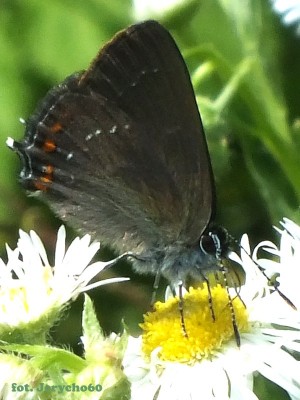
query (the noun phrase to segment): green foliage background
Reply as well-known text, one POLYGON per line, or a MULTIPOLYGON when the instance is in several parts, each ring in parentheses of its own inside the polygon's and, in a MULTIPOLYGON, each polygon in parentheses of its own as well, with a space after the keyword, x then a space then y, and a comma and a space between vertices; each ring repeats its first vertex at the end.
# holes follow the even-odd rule
MULTIPOLYGON (((296 36, 294 29, 283 26, 267 0, 240 1, 210 0, 193 1, 162 16, 160 20, 174 35, 189 67, 206 132, 216 179, 218 199, 218 221, 238 238, 245 232, 249 233, 253 245, 264 239, 274 239, 272 228, 284 215, 299 223, 300 185, 299 157, 300 143, 299 102, 300 38, 296 36)), ((33 111, 37 102, 53 86, 75 71, 85 69, 103 44, 117 31, 134 22, 132 3, 128 0, 64 0, 39 1, 1 0, 0 5, 0 232, 2 255, 7 241, 14 248, 19 228, 36 230, 42 237, 49 251, 53 249, 56 230, 60 223, 45 206, 36 199, 26 197, 17 181, 20 165, 16 156, 5 147, 7 135, 19 140, 23 135, 23 127, 19 121, 19 117, 27 118, 33 111)), ((133 282, 113 286, 95 294, 100 304, 102 323, 107 330, 118 329, 122 315, 136 329, 142 313, 147 309, 151 290, 151 280, 133 276, 133 282)), ((70 336, 79 337, 76 306, 66 323, 57 334, 58 341, 69 342, 70 336)), ((115 274, 130 275, 130 268, 124 264, 115 274)))

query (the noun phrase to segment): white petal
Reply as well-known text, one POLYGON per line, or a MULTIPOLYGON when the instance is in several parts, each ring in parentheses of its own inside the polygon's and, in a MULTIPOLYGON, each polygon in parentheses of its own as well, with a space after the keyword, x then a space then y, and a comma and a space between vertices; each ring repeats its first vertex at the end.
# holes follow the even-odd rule
POLYGON ((64 226, 65 225, 61 225, 58 231, 56 244, 55 257, 55 265, 59 265, 62 264, 65 253, 65 248, 66 234, 66 230, 64 226))

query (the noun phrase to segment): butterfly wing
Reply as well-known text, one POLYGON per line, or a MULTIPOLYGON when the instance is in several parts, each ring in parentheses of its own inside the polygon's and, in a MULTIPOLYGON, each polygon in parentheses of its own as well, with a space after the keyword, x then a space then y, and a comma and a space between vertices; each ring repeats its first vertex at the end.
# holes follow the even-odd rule
POLYGON ((214 208, 214 186, 209 156, 202 126, 187 68, 171 35, 160 25, 152 20, 129 27, 116 35, 100 52, 87 71, 67 78, 62 84, 51 90, 28 122, 24 141, 14 145, 21 155, 24 165, 21 177, 27 187, 43 191, 57 213, 84 231, 95 234, 98 238, 122 251, 127 250, 138 251, 180 242, 186 245, 194 244, 208 225, 214 208))

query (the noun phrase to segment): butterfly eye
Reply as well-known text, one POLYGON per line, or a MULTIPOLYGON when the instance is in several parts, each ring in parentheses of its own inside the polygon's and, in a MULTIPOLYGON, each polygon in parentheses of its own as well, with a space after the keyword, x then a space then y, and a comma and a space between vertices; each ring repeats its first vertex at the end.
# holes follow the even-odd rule
POLYGON ((200 242, 199 244, 201 249, 205 254, 209 254, 214 255, 217 257, 224 255, 228 250, 230 239, 227 230, 222 227, 216 226, 211 226, 207 234, 205 234, 200 238, 200 242))
POLYGON ((202 251, 206 254, 216 254, 216 243, 212 235, 207 234, 209 235, 203 235, 200 240, 200 242, 199 244, 202 251))

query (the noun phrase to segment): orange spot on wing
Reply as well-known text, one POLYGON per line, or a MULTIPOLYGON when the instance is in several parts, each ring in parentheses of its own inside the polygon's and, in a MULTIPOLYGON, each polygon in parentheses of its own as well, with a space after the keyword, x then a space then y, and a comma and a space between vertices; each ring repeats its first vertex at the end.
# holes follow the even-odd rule
POLYGON ((53 141, 49 140, 46 140, 43 144, 43 150, 47 152, 52 152, 56 150, 56 145, 53 141))
POLYGON ((40 181, 47 184, 52 182, 53 178, 52 180, 52 176, 48 175, 44 175, 46 176, 42 176, 40 179, 40 181))
POLYGON ((52 182, 53 181, 52 176, 48 174, 48 175, 43 176, 38 179, 38 180, 33 183, 36 190, 47 191, 49 187, 49 186, 52 182))
POLYGON ((53 165, 48 164, 50 165, 45 166, 45 171, 44 171, 46 175, 52 175, 52 174, 54 170, 54 169, 53 165))
POLYGON ((63 129, 61 124, 58 122, 54 123, 50 128, 51 132, 56 133, 62 130, 63 129))
POLYGON ((39 181, 35 182, 34 181, 34 185, 33 183, 35 189, 37 190, 46 191, 48 190, 48 186, 43 183, 39 181))

